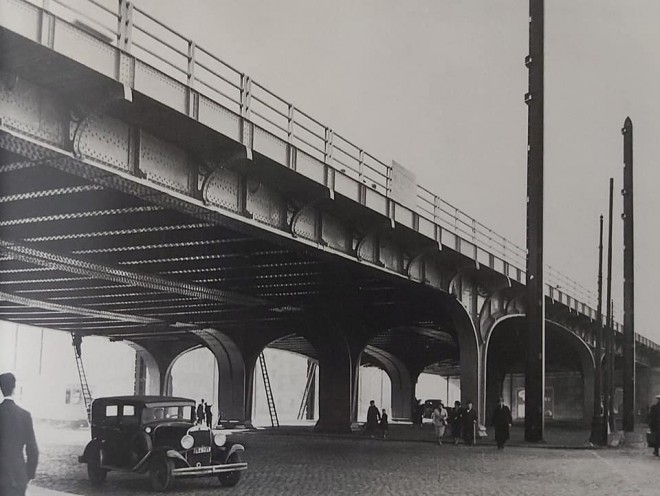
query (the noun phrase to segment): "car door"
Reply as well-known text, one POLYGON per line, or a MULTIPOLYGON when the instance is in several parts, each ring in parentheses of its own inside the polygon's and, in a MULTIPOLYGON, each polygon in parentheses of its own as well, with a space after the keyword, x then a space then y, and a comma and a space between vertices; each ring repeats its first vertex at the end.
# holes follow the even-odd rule
POLYGON ((102 454, 102 465, 111 466, 119 467, 123 466, 121 463, 122 436, 120 422, 121 405, 116 403, 105 404, 103 409, 102 416, 98 424, 98 436, 101 440, 102 454))

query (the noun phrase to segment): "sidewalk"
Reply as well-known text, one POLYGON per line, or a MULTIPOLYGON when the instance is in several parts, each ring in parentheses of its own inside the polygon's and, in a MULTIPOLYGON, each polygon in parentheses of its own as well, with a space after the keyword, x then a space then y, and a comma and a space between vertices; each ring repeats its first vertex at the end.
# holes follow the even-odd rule
MULTIPOLYGON (((511 437, 507 443, 507 447, 530 447, 550 449, 606 449, 606 447, 594 446, 589 443, 590 429, 584 425, 565 423, 546 424, 543 443, 529 443, 524 440, 524 427, 516 423, 511 429, 511 437)), ((410 441, 435 443, 433 426, 427 423, 421 428, 408 423, 390 423, 387 441, 410 441)), ((297 435, 308 436, 313 435, 335 437, 345 437, 367 440, 371 439, 360 430, 344 434, 315 434, 312 426, 282 426, 275 428, 268 427, 258 430, 267 434, 278 435, 297 435)), ((476 440, 478 445, 495 446, 493 427, 487 427, 487 437, 476 440)), ((448 429, 443 442, 452 443, 448 429)), ((377 432, 376 441, 380 439, 377 432)))
POLYGON ((68 493, 42 488, 32 484, 27 488, 26 496, 77 496, 72 493, 68 493))

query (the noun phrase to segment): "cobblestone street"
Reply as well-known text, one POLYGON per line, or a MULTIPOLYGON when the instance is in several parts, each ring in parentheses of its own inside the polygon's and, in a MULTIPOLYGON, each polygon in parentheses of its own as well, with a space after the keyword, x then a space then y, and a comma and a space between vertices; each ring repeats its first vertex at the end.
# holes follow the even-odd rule
MULTIPOLYGON (((509 447, 500 453, 490 444, 475 447, 446 445, 437 446, 430 442, 370 440, 357 435, 353 438, 271 434, 260 431, 234 435, 246 446, 245 458, 250 467, 236 488, 222 488, 215 478, 186 480, 177 480, 169 494, 203 495, 218 494, 249 495, 400 495, 404 494, 519 495, 658 495, 660 460, 651 456, 649 450, 602 449, 598 450, 509 447)), ((152 495, 147 477, 130 474, 109 473, 108 481, 100 488, 94 488, 88 483, 85 466, 77 463, 77 455, 81 453, 88 435, 85 430, 75 431, 62 430, 55 433, 44 434, 40 437, 42 456, 35 486, 83 495, 152 495)))

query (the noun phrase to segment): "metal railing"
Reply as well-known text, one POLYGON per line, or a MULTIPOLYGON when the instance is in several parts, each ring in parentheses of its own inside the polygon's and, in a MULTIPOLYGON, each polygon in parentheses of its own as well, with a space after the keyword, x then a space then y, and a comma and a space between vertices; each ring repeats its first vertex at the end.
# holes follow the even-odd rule
MULTIPOLYGON (((302 152, 345 174, 388 197, 391 192, 392 167, 374 156, 231 65, 126 0, 28 0, 49 13, 82 28, 159 70, 210 99, 249 120, 264 130, 284 140, 302 152)), ((422 186, 417 185, 417 210, 419 215, 433 221, 444 229, 499 258, 523 274, 526 266, 526 250, 500 235, 422 186)), ((546 282, 550 294, 565 294, 595 309, 596 294, 551 267, 545 266, 546 282)))

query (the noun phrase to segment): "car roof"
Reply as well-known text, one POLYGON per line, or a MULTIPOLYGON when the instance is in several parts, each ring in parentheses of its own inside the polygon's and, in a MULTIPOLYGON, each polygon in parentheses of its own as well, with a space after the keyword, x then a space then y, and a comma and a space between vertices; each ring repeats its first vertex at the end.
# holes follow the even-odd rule
POLYGON ((160 405, 174 403, 187 403, 194 404, 195 400, 187 398, 178 397, 147 395, 137 395, 135 396, 117 396, 97 398, 93 402, 106 403, 128 403, 149 405, 154 404, 158 404, 160 405))

